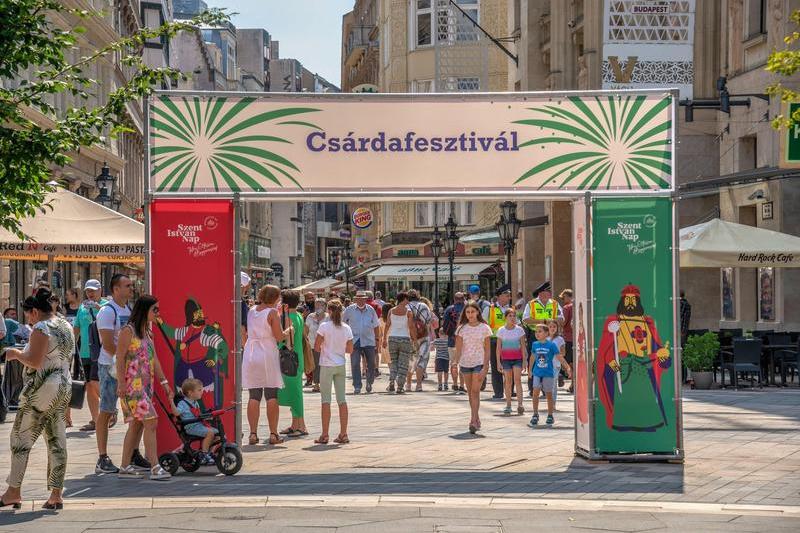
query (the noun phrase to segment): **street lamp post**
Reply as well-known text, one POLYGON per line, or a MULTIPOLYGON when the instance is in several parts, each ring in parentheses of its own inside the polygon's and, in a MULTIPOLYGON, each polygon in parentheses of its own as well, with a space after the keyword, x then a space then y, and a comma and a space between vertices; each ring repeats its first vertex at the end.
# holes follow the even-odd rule
POLYGON ((511 201, 507 201, 500 204, 501 212, 500 220, 495 224, 501 241, 503 244, 506 256, 506 282, 510 288, 512 283, 511 280, 511 269, 512 255, 521 225, 521 221, 517 219, 516 212, 517 204, 511 201))
POLYGON ((116 185, 117 177, 111 175, 110 170, 106 162, 104 162, 100 173, 95 179, 96 186, 99 192, 98 196, 95 199, 96 202, 110 209, 118 210, 121 203, 119 196, 116 192, 116 185))
POLYGON ((444 246, 448 254, 449 270, 449 278, 448 299, 449 303, 452 303, 454 299, 454 283, 453 266, 459 238, 456 232, 457 225, 451 212, 445 225, 445 230, 444 246))
POLYGON ((439 315, 440 302, 439 279, 439 258, 441 254, 443 246, 443 243, 441 239, 442 235, 437 226, 434 226, 434 230, 432 236, 431 248, 434 259, 434 302, 435 312, 439 315))
POLYGON ((348 297, 350 293, 349 286, 349 269, 351 265, 352 259, 352 253, 349 241, 345 242, 345 243, 342 255, 342 263, 344 267, 345 271, 346 290, 346 294, 348 297))

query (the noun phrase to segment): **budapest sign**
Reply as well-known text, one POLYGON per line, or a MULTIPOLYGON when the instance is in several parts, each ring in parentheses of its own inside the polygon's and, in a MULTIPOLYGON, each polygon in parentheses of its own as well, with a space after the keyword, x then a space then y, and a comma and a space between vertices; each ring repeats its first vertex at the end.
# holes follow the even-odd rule
POLYGON ((661 90, 636 92, 457 94, 422 95, 300 94, 157 93, 149 102, 150 186, 152 193, 291 193, 417 194, 436 191, 477 193, 553 191, 557 192, 673 190, 674 94, 661 90))

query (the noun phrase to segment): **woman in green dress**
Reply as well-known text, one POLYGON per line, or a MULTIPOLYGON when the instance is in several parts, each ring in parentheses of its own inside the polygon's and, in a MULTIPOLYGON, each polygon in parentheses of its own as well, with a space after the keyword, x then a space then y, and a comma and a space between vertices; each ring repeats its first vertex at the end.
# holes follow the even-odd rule
POLYGON ((280 433, 290 437, 299 437, 309 435, 304 420, 303 391, 304 362, 303 351, 303 340, 304 322, 301 314, 296 311, 300 301, 300 292, 293 290, 285 290, 281 293, 283 304, 283 312, 291 321, 292 332, 290 345, 298 356, 299 366, 296 376, 283 376, 284 387, 278 391, 278 402, 280 406, 287 406, 291 408, 292 421, 291 425, 280 433))

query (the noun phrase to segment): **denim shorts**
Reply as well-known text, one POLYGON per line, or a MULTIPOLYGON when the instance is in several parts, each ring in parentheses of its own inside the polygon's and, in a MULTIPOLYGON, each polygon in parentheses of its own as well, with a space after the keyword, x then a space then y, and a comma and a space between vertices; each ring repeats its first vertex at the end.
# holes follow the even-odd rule
POLYGON ((217 428, 205 426, 204 424, 197 422, 199 423, 193 423, 184 428, 186 433, 191 436, 198 437, 205 437, 208 433, 210 429, 215 435, 218 434, 217 428))
POLYGON ((461 373, 466 375, 469 374, 477 374, 481 373, 483 369, 483 364, 472 367, 470 367, 460 366, 460 369, 461 373))
POLYGON ((552 376, 547 376, 543 377, 534 375, 533 378, 533 389, 543 389, 546 391, 553 391, 554 379, 552 376))
POLYGON ((522 368, 522 359, 501 359, 502 366, 504 371, 509 371, 516 367, 522 368))
POLYGON ((101 412, 110 413, 115 413, 117 409, 117 399, 118 401, 117 390, 118 384, 117 380, 108 373, 112 365, 98 364, 99 389, 100 403, 99 408, 101 412))

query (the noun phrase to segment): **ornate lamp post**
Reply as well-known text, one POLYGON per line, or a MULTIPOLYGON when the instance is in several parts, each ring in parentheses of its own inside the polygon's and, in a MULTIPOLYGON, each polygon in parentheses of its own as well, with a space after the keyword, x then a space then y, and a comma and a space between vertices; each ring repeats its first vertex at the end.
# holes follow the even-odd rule
POLYGON ((516 212, 517 204, 507 200, 500 205, 501 211, 501 215, 500 220, 495 224, 501 241, 503 244, 506 255, 506 282, 511 288, 511 267, 512 255, 522 222, 516 218, 516 212))
POLYGON ((345 271, 346 291, 346 295, 350 295, 349 284, 349 269, 352 263, 352 252, 349 241, 346 241, 344 247, 341 258, 342 265, 344 266, 345 271))
POLYGON ((100 173, 95 179, 96 186, 99 191, 98 195, 95 199, 96 202, 110 209, 118 210, 120 205, 121 201, 115 191, 117 178, 110 174, 110 170, 105 161, 100 173))
POLYGON ((454 285, 453 266, 459 238, 456 232, 457 225, 451 212, 445 225, 444 247, 448 254, 449 270, 449 278, 448 299, 449 303, 452 303, 454 299, 454 285))
POLYGON ((435 311, 438 315, 440 306, 439 275, 439 258, 441 254, 443 246, 442 238, 442 233, 439 231, 438 226, 434 226, 434 230, 432 236, 431 248, 434 259, 434 303, 435 311))

